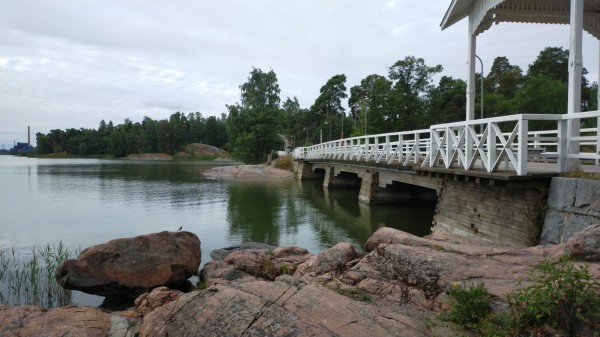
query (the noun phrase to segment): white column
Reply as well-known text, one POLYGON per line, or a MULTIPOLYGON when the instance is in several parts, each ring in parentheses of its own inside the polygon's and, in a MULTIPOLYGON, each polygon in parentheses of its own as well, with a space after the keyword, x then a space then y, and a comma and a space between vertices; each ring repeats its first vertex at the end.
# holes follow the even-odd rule
MULTIPOLYGON (((600 111, 600 38, 599 41, 599 52, 598 57, 599 55, 599 61, 598 82, 599 88, 597 91, 597 109, 595 109, 600 111)), ((598 155, 600 155, 600 132, 597 131, 597 137, 596 150, 598 155)), ((599 131, 600 129, 600 117, 598 117, 597 120, 597 127, 599 131)), ((600 159, 597 158, 595 162, 596 165, 600 165, 600 159)))
MULTIPOLYGON (((570 17, 570 36, 569 63, 568 114, 573 114, 581 111, 581 81, 583 64, 582 57, 582 42, 583 20, 583 0, 571 0, 570 17)), ((580 124, 579 120, 570 120, 568 124, 567 137, 578 137, 580 132, 580 124)), ((579 141, 569 141, 567 154, 579 153, 579 141)), ((578 159, 567 159, 567 170, 572 170, 580 166, 578 159)))
POLYGON ((468 66, 468 72, 466 94, 466 120, 474 120, 475 100, 475 75, 476 41, 476 36, 472 32, 471 25, 472 27, 472 15, 473 14, 469 15, 468 36, 468 58, 467 62, 468 66))

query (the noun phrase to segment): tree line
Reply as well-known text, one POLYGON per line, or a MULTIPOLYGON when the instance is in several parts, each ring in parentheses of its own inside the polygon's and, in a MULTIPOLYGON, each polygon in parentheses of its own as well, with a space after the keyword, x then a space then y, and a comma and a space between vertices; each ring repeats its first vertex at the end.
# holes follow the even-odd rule
MULTIPOLYGON (((38 153, 48 153, 62 151, 78 155, 105 154, 121 157, 132 153, 155 152, 173 153, 188 143, 200 142, 226 149, 237 159, 250 163, 264 162, 271 151, 288 147, 302 146, 352 136, 429 128, 430 125, 464 120, 466 108, 466 81, 443 75, 442 65, 428 66, 422 58, 408 56, 389 67, 386 75, 370 74, 348 90, 345 74, 337 74, 328 79, 319 90, 319 95, 310 107, 302 108, 295 97, 282 100, 276 74, 272 69, 266 72, 256 68, 251 69, 247 82, 241 85, 240 101, 226 106, 228 115, 205 118, 199 113, 185 115, 177 111, 167 120, 155 121, 147 117, 140 123, 134 123, 127 119, 117 126, 101 122, 98 130, 86 129, 51 130, 48 135, 38 134, 38 153), (343 104, 347 98, 348 110, 343 104)), ((558 47, 548 47, 541 51, 525 72, 518 66, 511 64, 505 56, 496 57, 489 72, 484 78, 483 99, 485 118, 522 113, 567 113, 568 50, 558 47)), ((587 70, 583 70, 581 111, 588 111, 597 107, 597 83, 590 84, 586 78, 587 70)), ((480 74, 476 74, 477 93, 475 112, 479 111, 481 102, 479 90, 480 74)))
POLYGON ((127 117, 123 123, 115 126, 111 120, 107 124, 103 119, 99 124, 98 129, 74 128, 63 130, 57 129, 51 130, 48 134, 36 133, 37 153, 42 154, 59 153, 65 151, 70 155, 81 156, 108 156, 121 157, 137 153, 174 153, 186 145, 192 143, 202 143, 222 148, 226 146, 227 140, 225 115, 204 117, 201 113, 197 112, 186 115, 180 112, 175 112, 169 119, 155 120, 146 116, 141 122, 133 122, 127 117))

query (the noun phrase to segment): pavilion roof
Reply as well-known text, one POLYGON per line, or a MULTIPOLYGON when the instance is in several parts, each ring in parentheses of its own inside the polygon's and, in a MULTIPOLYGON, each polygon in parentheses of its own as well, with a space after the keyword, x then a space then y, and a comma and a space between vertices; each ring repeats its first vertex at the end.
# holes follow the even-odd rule
MULTIPOLYGON (((493 23, 497 24, 501 22, 553 24, 569 24, 570 18, 570 0, 453 0, 440 25, 443 30, 460 21, 464 18, 473 15, 469 32, 476 35, 490 28, 493 23)), ((584 10, 583 29, 600 40, 600 0, 584 0, 584 10)))

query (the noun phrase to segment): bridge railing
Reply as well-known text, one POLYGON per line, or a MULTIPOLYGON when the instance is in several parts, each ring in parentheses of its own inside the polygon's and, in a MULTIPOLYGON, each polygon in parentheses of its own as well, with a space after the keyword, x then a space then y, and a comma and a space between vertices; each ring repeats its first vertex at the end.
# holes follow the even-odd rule
POLYGON ((505 169, 512 169, 519 175, 526 175, 528 170, 528 161, 533 160, 556 161, 557 172, 565 172, 567 168, 567 160, 572 159, 593 161, 598 165, 600 158, 600 111, 560 115, 552 114, 522 114, 435 125, 427 129, 371 135, 337 140, 306 147, 294 149, 294 157, 299 159, 318 160, 337 160, 394 164, 406 166, 418 165, 431 167, 440 166, 447 168, 459 167, 470 171, 477 165, 488 172, 496 172, 503 162, 505 169), (569 123, 587 123, 595 127, 581 128, 579 136, 567 138, 567 130, 569 123), (553 127, 551 131, 535 129, 553 127))

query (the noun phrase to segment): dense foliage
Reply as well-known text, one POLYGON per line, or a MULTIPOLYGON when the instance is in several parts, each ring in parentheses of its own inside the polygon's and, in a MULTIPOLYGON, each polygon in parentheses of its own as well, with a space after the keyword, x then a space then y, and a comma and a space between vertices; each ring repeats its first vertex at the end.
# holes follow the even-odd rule
POLYGON ((37 152, 41 154, 59 153, 65 151, 70 155, 83 156, 94 156, 111 155, 115 157, 121 157, 137 153, 153 153, 158 152, 173 153, 190 143, 202 143, 224 148, 227 138, 224 114, 219 118, 212 116, 205 118, 198 112, 185 115, 180 112, 176 112, 167 120, 154 120, 146 116, 141 123, 125 119, 124 123, 114 126, 111 120, 108 125, 103 119, 100 123, 98 129, 68 129, 64 131, 56 129, 52 130, 47 134, 37 133, 37 152))
MULTIPOLYGON (((133 153, 156 152, 174 153, 189 143, 203 143, 227 149, 238 159, 252 163, 265 161, 269 152, 358 135, 429 128, 429 125, 464 120, 466 105, 466 82, 444 75, 442 65, 428 66, 423 59, 408 55, 387 69, 387 75, 371 74, 347 90, 345 74, 334 75, 320 88, 318 96, 309 108, 302 108, 296 97, 281 99, 279 86, 275 72, 253 68, 246 82, 240 86, 241 92, 240 102, 227 105, 228 115, 204 117, 198 112, 186 115, 180 112, 175 113, 167 120, 153 120, 147 117, 141 122, 135 123, 128 119, 118 126, 102 121, 97 129, 83 129, 52 130, 47 134, 37 134, 37 150, 41 155, 66 151, 69 155, 109 155, 120 157, 133 153), (348 112, 344 107, 347 98, 348 112)), ((497 57, 483 80, 484 86, 483 101, 485 118, 522 113, 567 113, 568 49, 548 47, 541 51, 537 58, 530 64, 526 73, 503 56, 497 57)), ((596 109, 597 83, 589 85, 584 68, 582 79, 582 94, 581 111, 596 109)), ((476 113, 480 111, 481 95, 477 84, 476 113)), ((542 128, 553 125, 535 125, 542 128)), ((477 83, 482 77, 477 73, 477 83)))
POLYGON ((229 136, 228 147, 234 157, 249 163, 265 162, 268 154, 279 147, 281 142, 280 135, 280 126, 282 121, 279 95, 280 91, 276 75, 272 69, 266 73, 254 67, 247 82, 240 86, 241 92, 241 102, 234 105, 228 105, 229 115, 227 119, 227 132, 229 136))

